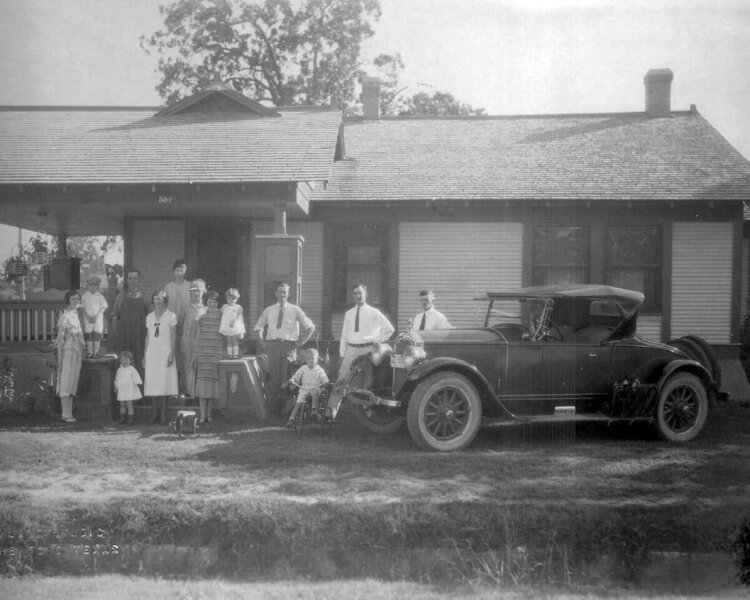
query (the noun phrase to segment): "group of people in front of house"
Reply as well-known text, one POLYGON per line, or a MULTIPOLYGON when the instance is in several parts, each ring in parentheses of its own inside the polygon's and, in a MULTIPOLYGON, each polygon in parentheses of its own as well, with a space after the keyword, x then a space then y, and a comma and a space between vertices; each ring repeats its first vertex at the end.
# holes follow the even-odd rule
MULTIPOLYGON (((138 269, 127 270, 125 286, 112 307, 112 337, 116 342, 119 364, 114 383, 121 416, 120 423, 133 424, 134 402, 144 396, 152 399, 151 423, 166 424, 167 397, 174 396, 198 398, 201 424, 211 423, 213 404, 219 397, 219 360, 240 357, 239 343, 246 334, 239 292, 233 287, 225 292, 225 303, 220 307, 220 295, 207 287, 202 279, 186 280, 187 264, 182 258, 173 264, 173 280, 147 298, 140 289, 140 273, 138 269)), ((282 389, 286 383, 295 383, 299 389, 297 402, 287 422, 289 428, 306 396, 310 395, 316 408, 322 386, 328 383, 328 377, 318 363, 319 357, 315 349, 304 350, 305 364, 291 374, 299 350, 317 329, 301 308, 288 302, 290 286, 282 282, 276 289, 276 302, 263 310, 254 328, 258 338, 258 350, 267 356, 267 380, 264 384, 267 406, 271 414, 282 418, 285 407, 282 389)), ((57 340, 58 364, 57 392, 61 399, 63 422, 74 423, 73 404, 84 356, 98 358, 107 302, 99 291, 100 279, 93 277, 87 280, 87 291, 82 295, 74 289, 65 294, 65 307, 59 319, 57 340)), ((395 328, 380 311, 367 303, 367 288, 363 283, 352 286, 354 306, 346 312, 340 337, 339 352, 342 359, 336 381, 329 398, 332 417, 338 412, 348 382, 352 360, 370 351, 372 344, 389 340, 395 328)), ((452 328, 446 317, 434 308, 434 293, 428 289, 418 293, 422 309, 411 322, 411 328, 418 330, 452 328)))

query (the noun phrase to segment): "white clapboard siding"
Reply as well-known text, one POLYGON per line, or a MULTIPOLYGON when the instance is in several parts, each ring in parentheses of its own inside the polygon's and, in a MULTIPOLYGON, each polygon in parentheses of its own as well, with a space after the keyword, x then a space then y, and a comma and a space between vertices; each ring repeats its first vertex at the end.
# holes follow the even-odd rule
POLYGON ((690 223, 676 222, 673 227, 672 270, 672 296, 671 339, 692 333, 698 335, 713 343, 726 343, 730 342, 732 291, 733 224, 728 222, 690 223))
POLYGON ((413 318, 420 310, 418 294, 421 289, 432 289, 436 296, 436 308, 445 314, 451 324, 458 327, 475 326, 483 322, 486 304, 473 301, 489 292, 520 287, 522 282, 523 227, 521 223, 401 223, 399 231, 399 282, 398 305, 399 322, 397 328, 402 331, 407 320, 413 318))
POLYGON ((133 222, 132 267, 140 270, 141 274, 140 287, 149 300, 153 291, 163 289, 168 282, 173 280, 173 266, 175 259, 184 258, 185 244, 184 221, 143 221, 137 220, 133 222))
POLYGON ((637 333, 649 339, 656 341, 662 341, 661 337, 662 327, 662 320, 661 315, 644 315, 642 314, 638 316, 637 333))
MULTIPOLYGON (((287 222, 287 230, 289 234, 302 235, 304 239, 302 246, 300 266, 301 272, 301 294, 302 298, 301 307, 320 331, 322 320, 323 290, 323 224, 318 222, 287 222)), ((253 327, 265 307, 258 305, 259 290, 258 255, 261 247, 254 236, 271 234, 273 230, 273 223, 267 222, 255 222, 252 227, 251 256, 249 263, 251 271, 250 278, 250 290, 249 307, 250 313, 249 324, 253 327)))

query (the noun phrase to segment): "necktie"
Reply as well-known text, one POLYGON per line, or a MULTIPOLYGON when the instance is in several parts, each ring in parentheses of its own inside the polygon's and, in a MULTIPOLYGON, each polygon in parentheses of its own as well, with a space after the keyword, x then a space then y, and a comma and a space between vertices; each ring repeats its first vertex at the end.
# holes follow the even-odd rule
POLYGON ((422 317, 421 322, 419 328, 419 330, 423 330, 425 329, 426 319, 426 311, 424 311, 422 317))
POLYGON ((360 309, 361 308, 357 307, 355 319, 355 325, 354 330, 355 332, 359 332, 359 325, 360 309))
POLYGON ((283 322, 284 306, 280 304, 276 327, 279 331, 282 328, 283 322))

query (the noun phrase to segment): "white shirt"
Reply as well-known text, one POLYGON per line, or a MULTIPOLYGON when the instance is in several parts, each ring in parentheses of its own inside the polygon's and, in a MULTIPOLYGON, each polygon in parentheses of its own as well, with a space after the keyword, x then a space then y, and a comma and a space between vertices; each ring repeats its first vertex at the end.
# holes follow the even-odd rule
POLYGON ((300 328, 306 331, 313 327, 313 323, 300 308, 287 302, 283 306, 282 324, 281 328, 277 328, 279 312, 281 309, 281 304, 277 303, 268 307, 263 311, 254 328, 255 331, 262 331, 264 326, 267 326, 266 340, 274 340, 299 341, 300 328))
POLYGON ((292 378, 301 388, 308 390, 313 389, 329 382, 328 378, 325 372, 321 366, 316 364, 314 368, 310 369, 306 364, 300 367, 295 373, 292 378))
POLYGON ((431 307, 426 311, 418 313, 413 320, 411 328, 412 331, 419 331, 423 315, 425 316, 425 325, 424 330, 443 329, 449 329, 453 328, 446 317, 443 314, 431 307))
POLYGON ((373 343, 387 340, 394 333, 394 328, 385 316, 377 309, 364 303, 359 309, 359 331, 355 331, 355 322, 358 307, 354 307, 345 313, 340 342, 340 354, 343 358, 348 344, 360 344, 373 343))

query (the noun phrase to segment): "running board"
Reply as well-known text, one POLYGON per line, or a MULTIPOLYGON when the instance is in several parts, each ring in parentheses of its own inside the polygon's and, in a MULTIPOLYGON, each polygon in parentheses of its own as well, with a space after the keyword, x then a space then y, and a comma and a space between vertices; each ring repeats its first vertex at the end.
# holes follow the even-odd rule
POLYGON ((588 422, 601 422, 605 423, 624 422, 647 421, 652 419, 649 417, 609 417, 604 415, 590 414, 559 414, 557 415, 535 415, 523 416, 517 415, 516 420, 512 420, 499 418, 483 418, 483 425, 492 426, 506 426, 511 425, 515 426, 524 423, 528 424, 539 423, 565 423, 588 422))

